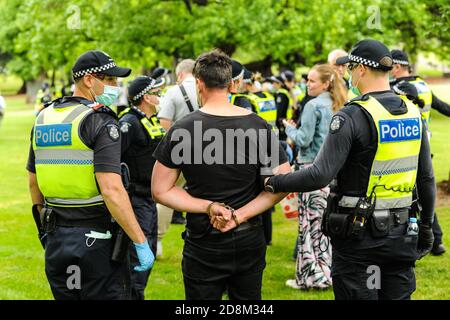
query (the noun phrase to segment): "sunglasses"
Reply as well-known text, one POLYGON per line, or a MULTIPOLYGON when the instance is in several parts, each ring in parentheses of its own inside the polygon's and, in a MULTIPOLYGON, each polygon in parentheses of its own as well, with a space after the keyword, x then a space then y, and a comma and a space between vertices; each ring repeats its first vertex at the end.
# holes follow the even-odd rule
POLYGON ((350 62, 349 62, 347 67, 349 71, 351 71, 355 69, 359 64, 360 63, 350 62))
POLYGON ((158 97, 161 97, 162 94, 161 91, 157 91, 155 92, 147 92, 146 94, 150 95, 154 95, 158 97))

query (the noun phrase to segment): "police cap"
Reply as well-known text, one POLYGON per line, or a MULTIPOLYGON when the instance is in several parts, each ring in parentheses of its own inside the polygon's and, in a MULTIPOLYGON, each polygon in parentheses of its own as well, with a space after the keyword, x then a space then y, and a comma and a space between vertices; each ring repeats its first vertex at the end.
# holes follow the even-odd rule
POLYGON ((157 79, 158 78, 163 77, 172 72, 169 69, 160 67, 156 67, 152 72, 151 74, 151 78, 157 79))
POLYGON ((253 73, 244 67, 243 81, 246 83, 251 83, 252 81, 252 79, 253 73))
POLYGON ((358 42, 351 50, 348 56, 341 57, 336 60, 336 64, 340 65, 345 64, 349 62, 359 63, 372 68, 386 71, 391 70, 393 65, 393 61, 392 56, 389 50, 382 42, 375 40, 370 39, 366 39, 358 42))
POLYGON ((235 60, 232 60, 232 80, 235 81, 244 76, 244 68, 242 64, 235 60))
POLYGON ((125 77, 129 76, 131 72, 131 68, 123 68, 116 65, 114 61, 109 55, 102 51, 93 50, 85 53, 80 56, 75 63, 72 69, 73 78, 76 79, 80 78, 87 74, 97 73, 117 77, 125 77))
POLYGON ((165 82, 164 78, 155 79, 147 76, 139 76, 132 81, 131 81, 128 87, 128 94, 130 99, 134 102, 138 100, 151 90, 154 89, 159 88, 164 85, 165 82))
POLYGON ((393 63, 396 64, 405 65, 403 66, 408 66, 410 65, 409 60, 407 53, 401 50, 395 49, 396 50, 392 50, 391 53, 393 59, 393 63))

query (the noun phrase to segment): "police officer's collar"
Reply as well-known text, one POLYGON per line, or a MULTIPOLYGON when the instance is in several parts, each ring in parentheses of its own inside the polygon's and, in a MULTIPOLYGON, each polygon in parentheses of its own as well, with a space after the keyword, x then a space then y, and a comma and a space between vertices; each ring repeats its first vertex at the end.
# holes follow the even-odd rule
POLYGON ((135 106, 131 106, 130 109, 133 113, 139 117, 139 119, 145 118, 149 119, 153 117, 154 116, 156 115, 154 114, 149 117, 141 110, 137 107, 135 106))
POLYGON ((76 103, 77 104, 82 104, 91 107, 96 105, 97 103, 87 99, 83 97, 73 96, 64 96, 53 101, 55 107, 61 107, 61 105, 76 103))

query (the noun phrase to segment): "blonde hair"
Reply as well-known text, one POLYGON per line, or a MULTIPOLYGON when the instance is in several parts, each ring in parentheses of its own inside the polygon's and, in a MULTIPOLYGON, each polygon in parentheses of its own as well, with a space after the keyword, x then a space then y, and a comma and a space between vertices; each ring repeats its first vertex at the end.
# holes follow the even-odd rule
POLYGON ((329 82, 329 86, 327 90, 330 94, 333 102, 332 107, 333 111, 336 112, 343 106, 347 99, 347 91, 344 85, 343 81, 337 73, 330 65, 326 64, 319 64, 321 65, 316 65, 310 70, 315 70, 319 75, 320 81, 323 83, 329 82))

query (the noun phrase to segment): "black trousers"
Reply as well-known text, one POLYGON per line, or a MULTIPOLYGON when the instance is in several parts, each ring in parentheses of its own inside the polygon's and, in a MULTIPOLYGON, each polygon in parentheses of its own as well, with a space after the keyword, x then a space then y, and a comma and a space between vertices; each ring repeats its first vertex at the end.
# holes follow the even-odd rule
POLYGON ((104 300, 130 299, 130 275, 128 263, 119 263, 110 261, 113 245, 113 239, 89 239, 84 235, 94 231, 103 233, 107 230, 76 227, 56 227, 56 230, 48 235, 45 257, 45 270, 54 298, 58 300, 83 300, 87 299, 104 300))
POLYGON ((270 209, 266 211, 261 214, 262 220, 263 229, 266 242, 267 245, 271 244, 272 240, 272 216, 273 208, 270 209))
MULTIPOLYGON (((156 256, 157 238, 157 230, 158 228, 156 203, 149 197, 142 197, 133 195, 131 199, 132 205, 137 219, 146 237, 153 254, 156 256)), ((144 292, 147 285, 151 270, 142 272, 136 272, 133 268, 139 264, 136 251, 133 244, 131 244, 130 252, 131 270, 131 291, 133 300, 144 300, 145 298, 144 292)))
POLYGON ((266 265, 265 261, 266 245, 262 226, 236 232, 232 231, 222 234, 207 235, 199 239, 191 238, 183 233, 185 241, 183 253, 182 267, 184 279, 186 300, 221 300, 223 295, 226 290, 230 300, 260 300, 263 271, 266 265))
POLYGON ((438 219, 437 214, 435 213, 432 229, 434 236, 434 246, 438 246, 438 245, 442 244, 442 239, 443 233, 440 225, 438 219))
POLYGON ((333 288, 336 300, 382 300, 386 299, 393 300, 409 300, 416 287, 414 268, 414 264, 417 257, 417 236, 406 236, 407 223, 402 225, 391 226, 388 236, 381 238, 374 238, 367 229, 362 240, 342 240, 332 239, 333 250, 332 269, 333 288))

